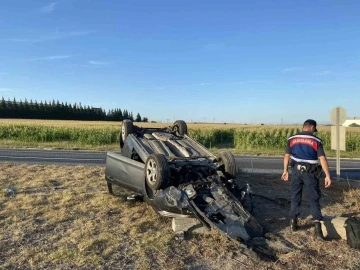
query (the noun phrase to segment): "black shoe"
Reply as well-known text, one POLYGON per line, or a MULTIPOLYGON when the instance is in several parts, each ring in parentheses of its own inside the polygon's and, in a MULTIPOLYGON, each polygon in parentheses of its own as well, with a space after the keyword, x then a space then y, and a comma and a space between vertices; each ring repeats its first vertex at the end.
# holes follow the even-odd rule
POLYGON ((298 230, 299 226, 298 228, 297 218, 291 218, 290 223, 290 231, 294 232, 298 230))
POLYGON ((321 223, 318 221, 314 222, 314 223, 316 238, 317 240, 324 241, 324 238, 322 230, 321 223))

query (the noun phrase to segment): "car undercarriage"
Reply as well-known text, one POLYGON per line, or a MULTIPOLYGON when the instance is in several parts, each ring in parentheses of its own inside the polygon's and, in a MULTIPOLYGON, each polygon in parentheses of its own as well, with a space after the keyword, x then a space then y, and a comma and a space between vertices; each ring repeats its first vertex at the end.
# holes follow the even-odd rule
POLYGON ((143 128, 135 126, 130 120, 124 120, 119 136, 121 153, 107 152, 105 172, 105 177, 111 194, 113 184, 121 186, 135 192, 157 212, 161 215, 169 217, 192 217, 198 219, 205 228, 216 231, 230 239, 237 242, 240 246, 252 249, 269 257, 274 257, 276 253, 268 247, 265 237, 265 230, 251 214, 253 209, 251 188, 248 183, 239 184, 236 178, 237 172, 235 159, 231 152, 220 152, 217 156, 188 135, 186 122, 178 120, 172 126, 165 128, 143 128))

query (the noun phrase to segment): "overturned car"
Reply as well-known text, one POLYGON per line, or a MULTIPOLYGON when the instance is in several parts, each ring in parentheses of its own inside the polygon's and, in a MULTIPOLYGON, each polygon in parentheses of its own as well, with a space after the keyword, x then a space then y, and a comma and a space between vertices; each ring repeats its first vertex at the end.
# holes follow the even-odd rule
POLYGON ((120 144, 121 154, 114 152, 108 152, 106 159, 105 176, 108 186, 109 192, 112 193, 112 184, 118 185, 137 193, 161 215, 169 217, 196 217, 208 230, 215 229, 230 239, 250 246, 252 239, 262 237, 264 233, 264 229, 251 214, 252 209, 250 185, 240 186, 235 180, 237 171, 235 159, 231 152, 222 152, 216 155, 188 135, 187 124, 181 120, 175 121, 171 126, 164 128, 144 128, 136 126, 129 120, 123 120, 120 134, 120 144))

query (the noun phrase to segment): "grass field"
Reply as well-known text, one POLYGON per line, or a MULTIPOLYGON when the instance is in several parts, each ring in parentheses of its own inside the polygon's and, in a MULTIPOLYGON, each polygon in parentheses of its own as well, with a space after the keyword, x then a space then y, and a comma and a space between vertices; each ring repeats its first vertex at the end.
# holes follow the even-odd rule
MULTIPOLYGON (((360 251, 348 247, 345 240, 331 240, 321 243, 315 241, 313 228, 309 226, 309 205, 305 197, 302 208, 301 231, 292 234, 288 230, 288 192, 289 184, 279 180, 279 176, 240 174, 237 180, 244 185, 248 181, 253 187, 254 195, 261 195, 283 203, 279 204, 255 196, 255 208, 254 217, 277 237, 290 241, 294 246, 294 250, 279 255, 279 260, 275 262, 253 261, 241 254, 236 246, 217 234, 203 235, 190 235, 182 242, 175 240, 171 225, 171 219, 158 216, 152 209, 143 203, 129 203, 124 198, 131 193, 123 189, 115 187, 115 196, 108 195, 102 167, 0 164, 0 189, 11 188, 16 191, 14 196, 7 196, 3 193, 0 194, 0 269, 7 269, 205 269, 360 269, 360 251)), ((336 182, 328 189, 321 188, 323 195, 321 202, 325 215, 340 215, 360 213, 359 182, 336 182)))
MULTIPOLYGON (((0 119, 0 141, 3 147, 24 147, 68 149, 118 150, 119 140, 119 133, 121 126, 121 122, 67 121, 43 120, 0 119)), ((188 123, 189 134, 201 143, 216 152, 220 149, 230 149, 235 153, 242 154, 265 155, 282 155, 286 144, 286 139, 300 130, 302 126, 275 126, 257 125, 188 123)), ((347 128, 346 143, 346 151, 341 151, 341 156, 351 158, 360 157, 360 128, 353 127, 347 128)), ((325 149, 329 157, 335 156, 335 151, 331 149, 331 134, 329 126, 318 126, 318 135, 323 141, 325 149)), ((165 127, 171 125, 171 123, 134 123, 143 127, 165 127)))

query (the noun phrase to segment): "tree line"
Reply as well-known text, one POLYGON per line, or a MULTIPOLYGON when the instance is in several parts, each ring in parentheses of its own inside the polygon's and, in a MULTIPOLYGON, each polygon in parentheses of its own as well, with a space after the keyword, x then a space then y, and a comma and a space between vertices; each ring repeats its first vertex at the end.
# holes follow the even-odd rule
POLYGON ((88 106, 84 106, 80 103, 73 103, 75 104, 61 102, 53 100, 48 102, 46 101, 38 103, 37 101, 33 102, 32 100, 28 101, 27 99, 18 101, 14 98, 11 102, 11 99, 5 100, 3 96, 0 105, 0 118, 36 119, 66 120, 83 120, 94 121, 98 120, 109 121, 120 121, 127 119, 138 122, 148 122, 148 118, 142 117, 139 113, 134 117, 133 113, 125 109, 121 110, 120 108, 112 109, 107 112, 101 108, 96 108, 88 106))

